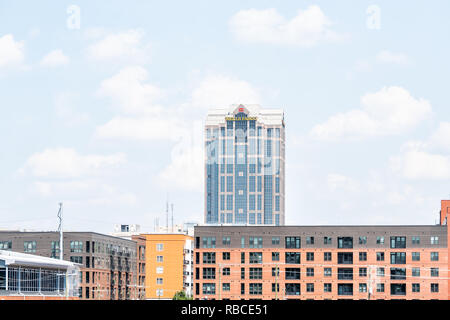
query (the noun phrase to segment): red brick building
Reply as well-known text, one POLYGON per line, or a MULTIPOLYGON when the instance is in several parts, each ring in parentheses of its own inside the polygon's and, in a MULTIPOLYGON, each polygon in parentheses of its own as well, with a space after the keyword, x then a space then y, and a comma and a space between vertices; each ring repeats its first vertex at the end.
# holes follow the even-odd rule
POLYGON ((450 212, 450 200, 442 201, 440 225, 405 226, 200 226, 195 228, 194 281, 194 299, 392 299, 415 299, 428 300, 433 299, 448 300, 450 296, 449 269, 449 236, 447 218, 450 212))

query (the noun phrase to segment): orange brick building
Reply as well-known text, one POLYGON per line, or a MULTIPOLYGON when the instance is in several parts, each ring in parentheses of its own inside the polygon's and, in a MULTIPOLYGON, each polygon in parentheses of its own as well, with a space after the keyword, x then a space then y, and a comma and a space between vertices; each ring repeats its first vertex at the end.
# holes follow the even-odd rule
POLYGON ((146 299, 172 299, 177 291, 185 291, 188 296, 192 294, 192 266, 193 244, 193 237, 180 233, 154 233, 152 234, 141 234, 140 237, 146 238, 145 273, 145 293, 146 299))
POLYGON ((195 228, 194 277, 194 299, 334 299, 415 299, 428 300, 433 299, 448 300, 450 296, 449 269, 448 227, 446 220, 450 210, 450 201, 442 201, 441 225, 412 226, 200 226, 195 228))

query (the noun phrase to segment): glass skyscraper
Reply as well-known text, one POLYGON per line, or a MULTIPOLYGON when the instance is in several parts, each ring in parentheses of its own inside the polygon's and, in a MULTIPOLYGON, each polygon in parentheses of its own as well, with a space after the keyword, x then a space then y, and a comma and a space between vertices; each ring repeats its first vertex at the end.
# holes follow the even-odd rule
POLYGON ((284 112, 280 109, 264 109, 257 105, 233 105, 228 109, 209 110, 205 125, 205 224, 212 224, 285 225, 285 133, 284 112))

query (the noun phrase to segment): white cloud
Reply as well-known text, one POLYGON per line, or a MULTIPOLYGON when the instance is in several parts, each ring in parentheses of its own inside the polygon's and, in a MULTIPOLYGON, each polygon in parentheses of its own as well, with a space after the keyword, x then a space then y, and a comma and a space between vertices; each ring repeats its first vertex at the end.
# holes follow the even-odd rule
POLYGON ((8 34, 0 37, 0 68, 10 67, 14 67, 22 65, 24 58, 24 41, 15 41, 12 34, 8 34))
POLYGON ((450 122, 441 122, 439 125, 438 129, 432 134, 428 142, 428 145, 433 148, 436 148, 448 151, 450 151, 450 122))
POLYGON ((334 174, 329 174, 327 177, 327 184, 329 189, 333 192, 337 191, 352 192, 358 192, 359 188, 360 188, 359 183, 355 180, 349 177, 340 174, 336 174, 332 173, 334 174))
POLYGON ((406 55, 402 53, 396 53, 386 50, 382 50, 384 51, 379 52, 376 58, 377 61, 381 63, 388 63, 402 65, 409 65, 411 62, 410 58, 406 55))
POLYGON ((314 126, 310 133, 314 138, 322 140, 357 139, 372 136, 390 135, 403 133, 417 125, 431 114, 432 109, 430 103, 423 99, 415 99, 408 91, 401 87, 392 86, 394 87, 386 87, 375 93, 368 93, 361 98, 361 103, 362 109, 355 109, 348 112, 335 115, 331 117, 324 123, 314 126))
POLYGON ((305 10, 299 10, 298 14, 290 20, 287 20, 277 12, 274 8, 262 10, 252 9, 239 11, 229 20, 231 30, 238 39, 246 42, 276 44, 296 45, 304 47, 311 47, 321 42, 336 41, 343 37, 330 29, 331 23, 319 7, 315 5, 311 5, 305 10))
POLYGON ((65 55, 64 54, 61 49, 57 49, 50 52, 46 55, 43 58, 40 63, 42 66, 51 67, 55 67, 59 66, 66 65, 69 63, 70 59, 65 55))
POLYGON ((119 153, 110 155, 79 155, 74 149, 66 148, 58 148, 54 149, 45 149, 44 151, 36 153, 30 156, 23 167, 18 171, 23 174, 28 173, 35 177, 48 178, 75 178, 88 175, 98 175, 104 170, 116 168, 126 161, 126 157, 123 153, 119 153))
POLYGON ((193 90, 192 97, 192 104, 197 107, 208 109, 222 107, 226 107, 232 104, 242 103, 243 104, 256 104, 260 103, 260 96, 258 90, 249 83, 245 81, 221 75, 212 75, 204 78, 201 82, 198 87, 193 90))
POLYGON ((162 109, 155 105, 155 101, 163 96, 163 91, 158 87, 146 82, 149 73, 143 68, 138 66, 124 68, 118 73, 110 78, 103 80, 97 93, 101 96, 107 97, 116 102, 117 102, 122 112, 135 114, 138 113, 154 113, 159 111, 162 109))
POLYGON ((450 157, 443 155, 430 153, 413 147, 408 147, 398 156, 391 157, 390 162, 392 170, 407 179, 414 180, 424 179, 437 180, 450 180, 450 157))
POLYGON ((173 141, 178 139, 186 133, 185 128, 185 124, 180 120, 175 118, 158 116, 152 117, 127 117, 117 116, 103 125, 96 128, 95 136, 98 138, 107 139, 119 139, 142 140, 169 140, 173 141))
MULTIPOLYGON (((149 58, 150 48, 148 44, 143 44, 144 33, 140 30, 136 29, 125 31, 113 34, 113 33, 108 34, 97 42, 88 47, 87 52, 89 58, 99 61, 111 61, 142 63, 148 62, 149 58)), ((88 34, 89 37, 97 37, 103 35, 104 30, 100 29, 92 29, 88 34)))
POLYGON ((108 205, 135 205, 138 201, 137 196, 130 192, 124 192, 109 184, 105 183, 98 179, 85 179, 61 181, 35 181, 31 186, 32 191, 42 196, 63 199, 65 199, 64 203, 69 206, 78 205, 97 205, 101 206, 108 205))
POLYGON ((201 192, 203 189, 204 160, 203 137, 203 128, 202 121, 197 120, 192 122, 192 125, 175 145, 172 149, 171 156, 171 162, 158 175, 159 184, 167 188, 201 192))
POLYGON ((89 114, 82 112, 77 111, 78 106, 77 105, 78 95, 74 93, 70 92, 61 92, 56 95, 54 101, 56 114, 59 118, 63 120, 66 125, 71 127, 82 124, 88 122, 90 118, 89 114))

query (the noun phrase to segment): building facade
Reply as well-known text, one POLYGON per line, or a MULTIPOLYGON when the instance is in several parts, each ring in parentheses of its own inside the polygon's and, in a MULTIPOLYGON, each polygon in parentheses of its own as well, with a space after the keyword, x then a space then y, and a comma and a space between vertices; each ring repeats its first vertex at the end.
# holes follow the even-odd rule
POLYGON ((180 233, 153 233, 140 235, 146 239, 146 256, 145 293, 146 299, 172 299, 177 292, 184 291, 187 296, 192 296, 193 278, 193 237, 180 233))
MULTIPOLYGON (((136 273, 137 267, 136 258, 137 246, 136 241, 119 238, 92 232, 64 232, 63 242, 64 246, 63 254, 64 260, 73 262, 81 265, 80 272, 79 298, 85 300, 116 300, 139 299, 139 290, 136 283, 136 273)), ((34 232, 0 231, 0 249, 32 254, 44 257, 59 258, 59 232, 34 232)))
POLYGON ((74 263, 28 254, 13 252, 6 250, 0 250, 0 300, 77 300, 79 296, 78 291, 80 278, 79 277, 79 266, 74 263))
POLYGON ((285 221, 285 127, 283 110, 277 109, 264 109, 257 105, 233 105, 229 108, 209 110, 205 125, 205 211, 204 220, 206 224, 215 224, 284 225, 285 221))
POLYGON ((421 299, 426 300, 435 299, 446 300, 450 298, 449 275, 448 225, 444 224, 446 214, 450 212, 450 201, 442 203, 441 218, 441 225, 413 226, 246 226, 200 226, 195 228, 194 279, 194 299, 334 299, 421 299))

